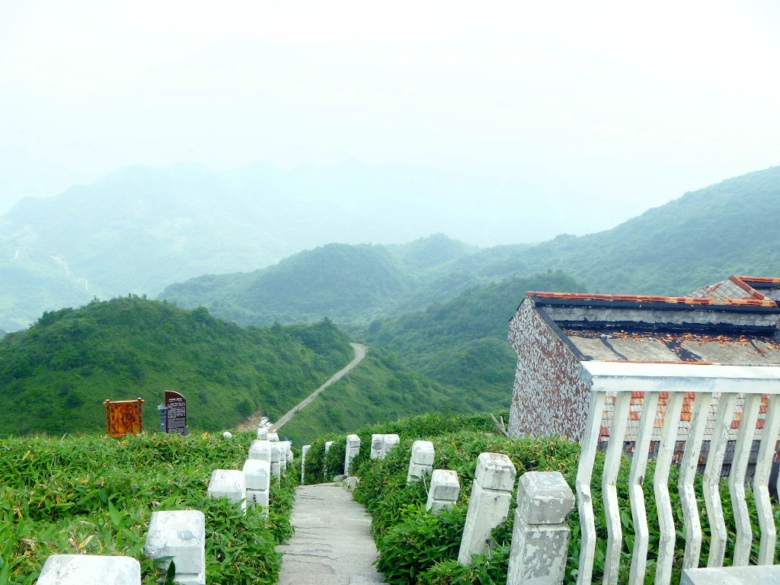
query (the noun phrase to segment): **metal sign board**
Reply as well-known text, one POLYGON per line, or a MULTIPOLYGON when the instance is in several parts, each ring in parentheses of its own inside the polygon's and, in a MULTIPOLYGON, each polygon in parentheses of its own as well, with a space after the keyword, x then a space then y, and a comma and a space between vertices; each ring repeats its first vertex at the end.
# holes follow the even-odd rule
POLYGON ((107 433, 113 437, 120 437, 130 434, 136 435, 143 431, 142 407, 144 400, 140 398, 136 400, 120 401, 112 401, 107 399, 104 403, 106 408, 107 426, 107 433))
POLYGON ((170 433, 186 434, 187 424, 187 418, 186 399, 178 392, 165 390, 165 404, 167 408, 166 415, 166 425, 165 432, 170 433))

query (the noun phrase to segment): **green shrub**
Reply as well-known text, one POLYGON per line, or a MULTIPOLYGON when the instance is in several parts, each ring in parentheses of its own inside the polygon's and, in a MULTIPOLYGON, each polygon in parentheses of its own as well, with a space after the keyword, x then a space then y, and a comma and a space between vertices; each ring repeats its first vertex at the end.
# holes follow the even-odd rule
POLYGON ((271 492, 271 510, 266 521, 255 508, 245 514, 225 500, 215 500, 205 496, 211 472, 216 467, 241 469, 254 433, 239 433, 230 440, 206 434, 188 436, 153 434, 116 440, 103 436, 68 437, 61 439, 35 437, 0 440, 0 583, 31 584, 36 580, 47 557, 53 554, 91 554, 132 556, 142 563, 143 582, 148 585, 155 583, 158 575, 153 563, 144 557, 143 549, 152 512, 159 510, 200 509, 206 516, 206 553, 208 581, 215 583, 275 583, 281 560, 274 547, 293 533, 289 520, 296 481, 296 473, 288 473, 278 487, 271 492))

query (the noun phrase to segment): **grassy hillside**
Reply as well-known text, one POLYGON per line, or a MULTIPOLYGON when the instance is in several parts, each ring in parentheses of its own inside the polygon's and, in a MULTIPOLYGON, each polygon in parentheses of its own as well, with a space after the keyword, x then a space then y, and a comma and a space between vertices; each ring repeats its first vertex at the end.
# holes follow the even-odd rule
MULTIPOLYGON (((443 413, 472 413, 494 406, 485 402, 482 395, 474 395, 458 387, 446 387, 408 368, 395 353, 380 347, 372 346, 365 360, 347 376, 323 392, 319 397, 284 426, 280 432, 298 445, 309 443, 324 433, 346 433, 357 426, 380 423, 388 423, 412 415, 434 412, 443 413)), ((511 393, 511 387, 505 392, 504 409, 508 406, 511 393)))
POLYGON ((508 322, 528 290, 581 291, 583 286, 560 271, 531 277, 509 279, 489 285, 468 290, 449 302, 436 304, 422 311, 413 312, 397 317, 374 321, 367 330, 366 337, 369 343, 386 346, 395 351, 410 368, 420 372, 448 388, 457 388, 474 397, 471 401, 475 411, 508 409, 517 357, 507 342, 508 322))
POLYGON ((166 389, 182 392, 188 400, 189 425, 195 429, 213 430, 232 426, 258 409, 276 419, 352 359, 348 338, 328 320, 314 325, 245 329, 214 318, 203 308, 187 311, 166 303, 131 297, 91 303, 79 309, 66 309, 44 314, 35 325, 25 331, 8 334, 0 342, 0 393, 5 407, 0 412, 1 435, 37 432, 57 433, 89 431, 98 432, 105 429, 104 400, 144 398, 145 428, 158 429, 159 419, 156 409, 166 389))

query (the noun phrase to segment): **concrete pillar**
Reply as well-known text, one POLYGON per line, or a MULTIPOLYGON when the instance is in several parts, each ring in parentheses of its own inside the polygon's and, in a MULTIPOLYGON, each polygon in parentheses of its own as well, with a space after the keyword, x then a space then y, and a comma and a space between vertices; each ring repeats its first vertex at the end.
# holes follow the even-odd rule
POLYGON ((108 582, 114 585, 141 585, 141 572, 140 563, 135 558, 120 556, 68 555, 51 555, 47 559, 37 581, 38 585, 103 585, 108 582))
POLYGON ((245 477, 246 485, 246 495, 247 505, 251 507, 262 506, 262 516, 267 518, 269 504, 270 482, 271 471, 269 462, 264 460, 248 459, 245 463, 242 470, 245 477))
POLYGON ((306 455, 310 449, 312 445, 305 445, 302 447, 301 458, 301 482, 300 480, 301 485, 305 485, 305 463, 306 455))
POLYGON ((396 434, 385 434, 384 437, 384 447, 383 454, 381 458, 383 458, 396 446, 400 443, 400 437, 396 434))
POLYGON ((433 471, 431 478, 431 483, 428 495, 426 510, 430 511, 435 514, 444 509, 452 508, 458 499, 460 488, 457 472, 448 470, 437 469, 433 471))
POLYGON ((264 440, 254 440, 251 445, 249 450, 248 457, 250 459, 264 460, 270 463, 271 461, 271 445, 270 441, 264 440))
POLYGON ((288 460, 287 455, 289 443, 281 440, 278 444, 279 445, 280 455, 279 463, 280 465, 280 474, 285 474, 288 460))
POLYGON ((290 465, 294 460, 294 455, 292 449, 292 442, 288 440, 287 441, 283 441, 283 443, 287 446, 285 447, 286 451, 285 452, 287 464, 290 465))
POLYGON ((257 430, 257 439, 260 440, 268 440, 268 428, 264 426, 259 426, 257 430))
POLYGON ((159 511, 152 514, 144 550, 146 555, 153 560, 171 556, 162 569, 166 572, 171 559, 175 565, 175 582, 184 585, 206 585, 205 546, 205 515, 200 511, 192 510, 182 511, 159 511))
POLYGON ((382 459, 384 456, 384 445, 385 435, 381 434, 372 434, 370 457, 371 460, 382 459))
POLYGON ((353 459, 359 454, 361 440, 358 435, 354 434, 347 435, 344 469, 344 475, 348 477, 351 475, 353 459))
POLYGON ((230 501, 236 503, 241 502, 241 509, 246 510, 246 484, 243 472, 236 470, 216 470, 212 472, 207 492, 208 495, 215 498, 220 498, 225 497, 230 501))
POLYGON ((278 480, 281 478, 281 469, 282 447, 279 442, 270 442, 271 448, 271 455, 270 468, 272 476, 278 480))
POLYGON ((458 560, 462 564, 470 564, 472 555, 486 552, 492 529, 506 520, 511 500, 511 495, 516 475, 515 467, 506 455, 493 453, 481 453, 478 458, 476 471, 472 489, 458 560))
POLYGON ((268 440, 272 442, 279 442, 279 438, 278 433, 269 431, 268 434, 268 440))
POLYGON ((434 461, 435 453, 433 444, 429 441, 418 440, 413 443, 412 450, 407 478, 407 483, 420 480, 425 476, 431 473, 434 461))
POLYGON ((333 445, 334 441, 326 441, 324 447, 325 447, 323 465, 323 474, 326 480, 330 477, 330 473, 328 467, 327 456, 332 445, 333 445))
POLYGON ((564 579, 570 533, 566 520, 575 503, 573 492, 559 472, 527 472, 518 481, 517 504, 515 514, 511 550, 508 571, 507 585, 561 585, 564 579))

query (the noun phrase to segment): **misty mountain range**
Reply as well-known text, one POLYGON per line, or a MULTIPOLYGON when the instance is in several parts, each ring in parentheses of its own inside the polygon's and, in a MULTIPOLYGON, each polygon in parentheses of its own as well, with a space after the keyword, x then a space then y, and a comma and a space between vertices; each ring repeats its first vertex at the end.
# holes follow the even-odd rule
MULTIPOLYGON (((352 323, 449 299, 470 286, 553 270, 567 272, 591 291, 680 294, 735 273, 780 274, 777 228, 780 223, 780 166, 746 175, 691 193, 607 231, 580 237, 562 235, 538 245, 520 244, 477 248, 442 235, 420 240, 433 225, 459 232, 457 213, 441 204, 440 195, 448 183, 381 170, 371 178, 369 169, 355 164, 329 176, 326 169, 314 168, 290 174, 262 164, 235 172, 218 174, 196 165, 181 165, 161 170, 144 167, 127 168, 91 185, 74 187, 51 199, 25 199, 0 218, 0 329, 17 330, 36 320, 41 312, 131 293, 156 296, 168 285, 181 282, 160 295, 188 306, 203 304, 240 322, 294 321, 333 316, 352 323), (416 205, 405 204, 401 194, 406 180, 416 205), (379 186, 369 194, 361 190, 368 180, 379 186), (437 196, 425 199, 426 184, 437 196)), ((507 216, 505 228, 514 220, 507 216)))

